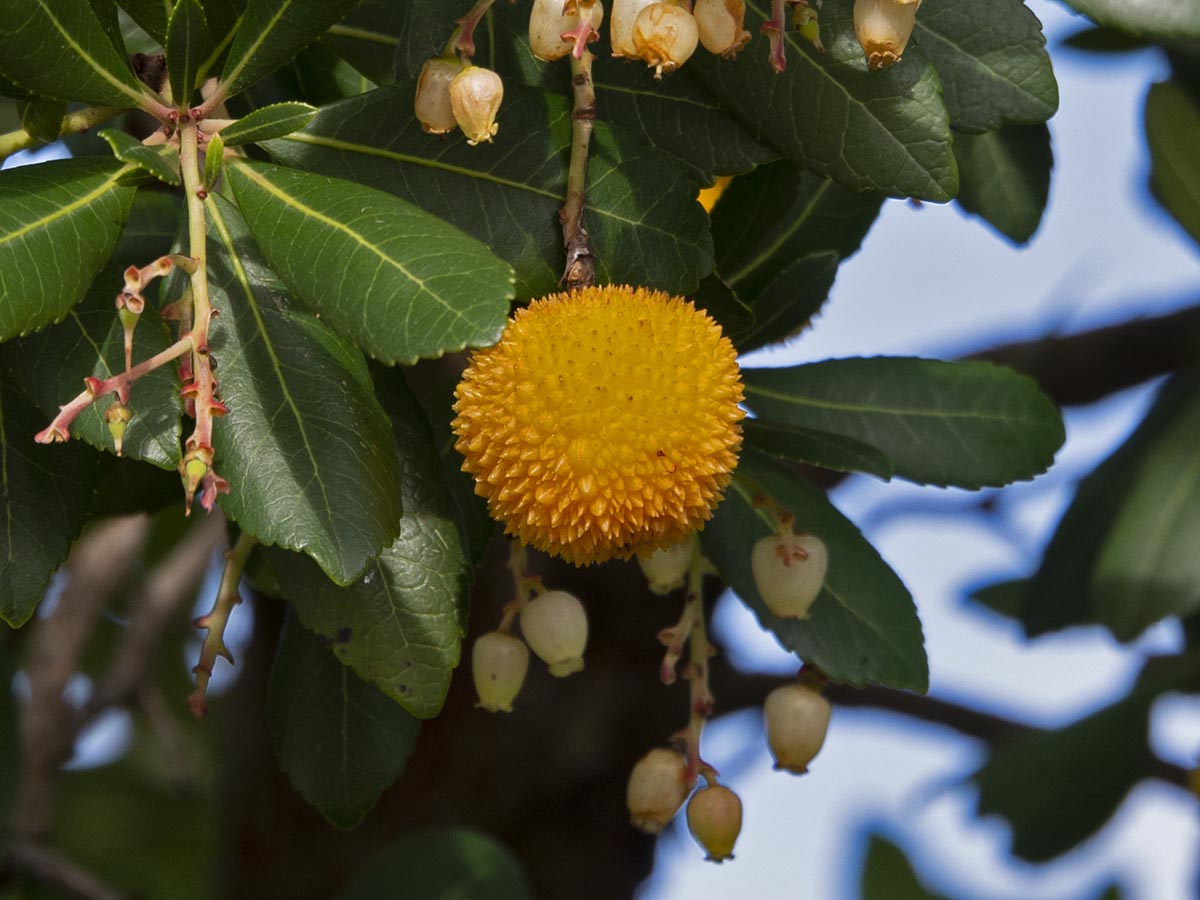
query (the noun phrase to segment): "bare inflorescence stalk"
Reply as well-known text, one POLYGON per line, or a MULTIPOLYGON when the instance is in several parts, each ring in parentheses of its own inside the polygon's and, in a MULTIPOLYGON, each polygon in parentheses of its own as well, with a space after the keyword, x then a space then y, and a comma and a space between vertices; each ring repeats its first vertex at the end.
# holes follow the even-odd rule
POLYGON ((257 543, 257 538, 243 531, 234 546, 225 553, 225 564, 217 594, 210 612, 194 621, 195 627, 206 630, 199 660, 193 671, 196 675, 196 686, 187 701, 192 714, 198 719, 207 712, 207 691, 216 661, 221 656, 231 664, 235 661, 224 640, 225 631, 233 608, 242 602, 238 587, 250 555, 257 543))
POLYGON ((571 55, 571 68, 574 99, 572 115, 572 137, 566 195, 560 214, 566 262, 560 284, 569 291, 591 286, 595 281, 596 256, 584 223, 588 164, 591 139, 597 112, 592 70, 594 55, 585 47, 578 56, 571 55))

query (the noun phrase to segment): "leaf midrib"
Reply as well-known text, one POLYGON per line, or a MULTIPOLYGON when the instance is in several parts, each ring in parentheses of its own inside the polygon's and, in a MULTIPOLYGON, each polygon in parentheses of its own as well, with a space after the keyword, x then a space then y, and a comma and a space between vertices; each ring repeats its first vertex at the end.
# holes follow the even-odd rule
MULTIPOLYGON (((262 45, 270 35, 280 20, 295 0, 281 0, 279 7, 274 15, 260 32, 258 36, 249 46, 228 76, 221 80, 234 87, 243 72, 247 68, 262 45)), ((240 33, 240 27, 244 20, 244 14, 239 19, 236 33, 240 33)))
MULTIPOLYGON (((963 57, 972 68, 986 72, 996 80, 1013 88, 1030 100, 1044 107, 1052 106, 1046 99, 1026 88, 1021 84, 1013 80, 986 63, 981 57, 974 55, 964 47, 927 24, 923 24, 919 16, 916 23, 916 28, 922 33, 951 48, 963 57)), ((1017 45, 1031 43, 1028 39, 1017 41, 1017 45)), ((1011 50, 1011 44, 1004 50, 1011 50)))
POLYGON ((51 212, 42 217, 0 237, 0 246, 17 239, 68 216, 115 188, 120 187, 117 182, 123 175, 141 168, 135 164, 127 163, 92 191, 64 205, 58 206, 51 212))
POLYGON ((816 205, 833 183, 831 180, 826 179, 804 207, 794 218, 791 225, 782 231, 775 241, 774 241, 753 259, 748 262, 737 271, 723 278, 731 288, 744 279, 748 274, 766 261, 783 246, 783 244, 805 224, 816 205))

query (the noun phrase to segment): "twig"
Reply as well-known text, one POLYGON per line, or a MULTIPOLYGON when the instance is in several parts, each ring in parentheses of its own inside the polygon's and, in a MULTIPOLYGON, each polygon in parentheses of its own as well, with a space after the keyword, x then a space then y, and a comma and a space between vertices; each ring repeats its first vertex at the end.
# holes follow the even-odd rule
POLYGON ((473 57, 475 53, 474 32, 479 23, 492 5, 495 0, 477 0, 470 12, 456 21, 457 26, 445 49, 445 54, 449 55, 457 51, 469 58, 473 57))
MULTIPOLYGON (((708 780, 716 771, 703 761, 700 752, 700 743, 704 725, 714 710, 714 699, 709 682, 709 661, 716 651, 708 641, 704 614, 703 591, 704 559, 698 552, 693 558, 690 566, 685 603, 681 624, 686 629, 689 648, 689 660, 684 669, 684 677, 689 681, 689 714, 687 726, 673 737, 684 745, 687 762, 687 783, 693 784, 702 772, 708 780)), ((665 674, 666 659, 663 670, 660 675, 665 674)))
POLYGON ((14 840, 8 847, 3 863, 4 867, 16 873, 33 879, 56 890, 61 894, 76 900, 121 900, 122 895, 109 887, 94 875, 82 869, 68 859, 52 850, 28 840, 14 840))
MULTIPOLYGON (((120 107, 87 107, 67 114, 63 117, 59 131, 59 137, 84 132, 122 112, 120 107)), ((0 161, 19 151, 24 150, 42 143, 39 139, 31 135, 23 129, 18 129, 11 132, 0 134, 0 161)))
POLYGON ((597 114, 595 93, 592 75, 593 54, 585 48, 579 57, 571 56, 571 66, 574 101, 572 116, 572 135, 566 195, 559 216, 562 230, 566 261, 560 284, 569 291, 592 285, 595 280, 596 257, 583 221, 586 197, 587 173, 591 139, 597 114))
POLYGON ((239 585, 249 556, 258 540, 248 532, 243 532, 236 543, 226 554, 226 562, 217 594, 210 612, 196 620, 195 625, 207 631, 201 650, 199 661, 193 670, 196 675, 196 686, 187 701, 192 714, 198 719, 207 712, 206 695, 208 686, 217 657, 224 657, 231 665, 235 661, 224 641, 224 634, 233 608, 241 602, 239 585))

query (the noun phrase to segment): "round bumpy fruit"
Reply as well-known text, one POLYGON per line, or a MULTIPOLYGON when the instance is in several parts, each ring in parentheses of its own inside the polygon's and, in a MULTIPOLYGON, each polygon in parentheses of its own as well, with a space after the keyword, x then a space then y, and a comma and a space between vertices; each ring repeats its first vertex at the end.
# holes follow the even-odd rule
POLYGON ((583 605, 577 597, 565 591, 551 590, 534 597, 521 609, 520 618, 522 633, 531 650, 547 664, 552 675, 561 678, 584 669, 583 655, 588 635, 588 623, 583 605))
POLYGON ((525 644, 514 636, 498 631, 492 631, 477 639, 472 649, 472 674, 479 700, 477 705, 490 712, 511 712, 513 701, 519 693, 525 679, 528 667, 529 653, 525 644))
POLYGON ((712 785, 697 791, 688 803, 687 820, 690 832, 706 851, 708 860, 719 863, 733 857, 733 848, 740 833, 742 821, 742 805, 737 793, 721 785, 712 785))
POLYGON ((777 688, 769 694, 764 704, 764 718, 769 746, 776 761, 776 768, 799 774, 807 773, 809 764, 819 752, 825 739, 831 715, 831 705, 818 691, 804 684, 797 683, 777 688))
POLYGON ((640 288, 605 286, 548 296, 515 313, 497 346, 476 352, 457 389, 456 448, 466 458, 462 468, 476 477, 476 492, 488 499, 490 513, 527 544, 578 565, 651 552, 685 539, 709 518, 732 474, 741 442, 742 388, 734 348, 713 320, 684 299, 640 288))
POLYGON ((633 825, 643 831, 652 834, 657 834, 668 824, 681 807, 689 792, 687 781, 687 762, 682 754, 672 749, 657 748, 650 751, 634 765, 627 787, 627 804, 633 825))
POLYGON ((771 613, 781 618, 803 619, 808 617, 809 611, 820 592, 827 571, 828 556, 825 544, 815 536, 807 534, 788 534, 767 536, 756 543, 751 552, 751 568, 756 587, 771 613))

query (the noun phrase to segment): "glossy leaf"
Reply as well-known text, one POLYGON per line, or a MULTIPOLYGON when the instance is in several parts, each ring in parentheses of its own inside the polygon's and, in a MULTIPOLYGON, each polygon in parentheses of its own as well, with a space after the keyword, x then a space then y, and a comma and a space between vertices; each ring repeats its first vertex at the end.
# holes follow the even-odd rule
POLYGON ((229 84, 229 93, 234 94, 254 83, 291 59, 296 53, 315 41, 333 24, 343 17, 360 0, 250 0, 228 54, 220 80, 229 84))
POLYGON ((876 683, 925 692, 928 686, 928 668, 921 627, 911 595, 869 542, 819 491, 798 475, 751 450, 745 450, 724 501, 700 536, 707 556, 716 564, 722 576, 783 646, 819 668, 832 679, 858 685, 876 683), (829 567, 825 582, 807 620, 783 620, 771 615, 759 595, 751 573, 750 550, 756 541, 775 532, 776 520, 760 498, 768 495, 778 507, 795 514, 796 529, 818 535, 828 548, 829 567))
MULTIPOLYGON (((442 0, 410 0, 404 4, 394 69, 396 81, 416 80, 425 61, 441 53, 455 26, 455 20, 461 13, 445 4, 442 0)), ((489 57, 487 63, 495 62, 489 57)))
POLYGON ((500 338, 512 298, 512 270, 478 241, 396 196, 351 182, 265 164, 243 163, 228 168, 227 175, 247 224, 271 266, 298 297, 333 328, 356 342, 369 354, 388 363, 412 363, 423 357, 435 357, 470 346, 489 346, 500 338))
POLYGON ((171 9, 168 3, 163 0, 121 0, 121 8, 128 14, 130 18, 161 45, 165 45, 168 21, 171 9))
POLYGON ((62 120, 67 111, 66 101, 48 100, 33 100, 23 104, 21 111, 21 126, 29 135, 42 142, 51 142, 57 139, 61 132, 62 120))
POLYGON ((960 173, 960 191, 956 200, 964 210, 980 216, 1002 234, 1019 244, 1027 243, 1039 227, 1048 199, 1053 158, 1049 129, 1044 125, 1006 125, 997 131, 980 134, 961 134, 956 137, 955 151, 960 173))
POLYGON ((338 661, 325 643, 303 628, 293 615, 286 618, 270 677, 267 714, 276 758, 292 786, 338 828, 351 828, 358 824, 376 803, 380 795, 400 776, 415 745, 421 723, 380 691, 338 661))
POLYGON ((862 877, 861 900, 946 900, 940 895, 933 894, 924 887, 909 861, 899 847, 876 834, 871 837, 863 867, 862 877))
POLYGON ((99 136, 106 141, 117 159, 132 165, 167 184, 178 186, 181 182, 178 150, 165 145, 147 146, 128 133, 117 129, 105 129, 99 132, 99 136))
MULTIPOLYGON (((571 129, 569 100, 563 96, 509 87, 499 116, 500 131, 494 144, 469 147, 461 135, 444 139, 423 133, 412 112, 413 84, 401 82, 324 108, 305 130, 265 145, 269 152, 284 164, 359 182, 400 196, 482 240, 515 268, 517 297, 536 296, 556 289, 563 265, 562 235, 557 215, 564 198, 571 129)), ((707 215, 695 200, 696 185, 677 162, 597 121, 592 143, 586 224, 598 253, 597 282, 641 284, 681 293, 691 292, 712 264, 707 215)))
POLYGON ((1044 123, 1058 108, 1058 91, 1040 22, 1021 0, 930 0, 919 7, 912 40, 931 61, 942 84, 942 97, 955 130, 961 132, 993 131, 1006 122, 1030 124, 1044 123))
POLYGON ((0 618, 11 627, 19 627, 29 619, 59 565, 65 560, 72 541, 81 531, 91 498, 96 456, 80 444, 44 446, 35 443, 32 437, 46 425, 40 412, 21 395, 8 377, 0 374, 0 516, 7 525, 0 532, 0 618))
POLYGON ((218 422, 213 435, 219 471, 230 483, 230 493, 220 499, 225 513, 264 543, 307 553, 333 580, 345 585, 360 576, 373 558, 396 538, 400 512, 400 477, 387 418, 375 399, 364 359, 356 349, 311 315, 289 308, 283 287, 264 264, 235 208, 217 195, 210 195, 205 207, 210 224, 209 280, 213 304, 222 314, 213 324, 211 348, 219 359, 220 386, 230 414, 218 422))
POLYGON ((457 900, 534 900, 533 888, 519 861, 512 851, 489 836, 464 828, 412 830, 374 857, 354 880, 335 900, 428 900, 432 898, 453 898, 457 900))
POLYGON ((277 554, 272 556, 282 589, 305 626, 330 642, 335 656, 417 717, 428 718, 438 714, 447 693, 453 668, 457 665, 466 622, 465 590, 469 568, 459 542, 453 504, 442 481, 440 465, 428 423, 397 372, 382 373, 378 381, 380 394, 391 413, 399 461, 403 474, 403 516, 399 518, 400 536, 371 563, 361 578, 347 588, 336 587, 305 559, 277 554))
POLYGON ((874 475, 884 480, 890 480, 892 470, 890 462, 885 455, 873 447, 860 441, 840 435, 794 426, 783 426, 748 418, 742 425, 747 446, 771 456, 842 472, 863 472, 874 475))
POLYGON ((92 159, 68 159, 0 172, 0 342, 59 320, 79 301, 115 246, 133 200, 134 189, 118 182, 133 169, 110 160, 92 159))
POLYGON ((1121 641, 1132 640, 1151 624, 1171 615, 1186 616, 1200 610, 1200 561, 1196 541, 1200 531, 1200 411, 1200 393, 1195 394, 1142 457, 1125 493, 1113 503, 1115 514, 1091 575, 1092 604, 1097 617, 1121 641))
MULTIPOLYGON (((309 47, 292 59, 286 71, 286 76, 295 86, 295 98, 319 107, 362 94, 374 89, 377 85, 321 42, 309 47)), ((286 70, 282 70, 278 77, 283 78, 286 70)))
MULTIPOLYGON (((902 63, 879 72, 869 72, 852 26, 852 0, 826 0, 820 14, 821 35, 827 52, 820 54, 794 30, 786 32, 787 70, 778 76, 765 61, 765 38, 759 36, 731 62, 700 52, 688 61, 687 74, 701 82, 722 105, 745 124, 754 137, 808 169, 853 188, 895 196, 913 196, 935 201, 949 200, 958 190, 947 111, 941 100, 938 76, 920 50, 910 46, 902 63)), ((756 36, 769 15, 770 0, 749 0, 746 4, 745 28, 756 36)))
POLYGON ((226 146, 232 147, 283 136, 303 128, 315 115, 318 109, 306 103, 292 101, 273 104, 258 108, 251 113, 229 125, 220 132, 226 146))
POLYGON ((786 341, 802 332, 827 300, 838 270, 840 259, 834 251, 824 251, 801 256, 782 269, 771 281, 756 286, 755 291, 749 295, 738 293, 755 316, 753 325, 735 341, 739 351, 744 353, 767 345, 786 341))
POLYGON ((204 8, 199 0, 177 0, 169 21, 165 48, 168 76, 173 98, 177 104, 188 105, 206 61, 212 55, 214 48, 208 29, 204 8))
POLYGON ((0 71, 20 86, 41 96, 65 101, 78 100, 102 105, 124 107, 135 106, 147 95, 148 89, 137 80, 126 59, 124 49, 116 44, 89 3, 78 0, 4 0, 0 5, 0 71))
POLYGON ((878 448, 890 459, 895 475, 918 483, 971 488, 1000 485, 1032 477, 1048 468, 1065 437, 1059 412, 1030 379, 1011 370, 982 362, 947 362, 909 358, 881 358, 833 360, 799 367, 743 370, 747 404, 765 421, 817 429, 856 438, 878 448))
POLYGON ((1177 37, 1200 37, 1200 7, 1192 0, 1142 0, 1132 3, 1127 0, 1066 0, 1067 5, 1100 24, 1133 34, 1160 38, 1177 37))
POLYGON ((145 190, 137 192, 119 242, 113 253, 112 259, 124 266, 135 264, 143 265, 170 251, 179 229, 182 206, 182 201, 179 194, 145 190))
POLYGON ((394 80, 394 62, 409 3, 397 3, 392 0, 364 0, 322 38, 322 42, 377 84, 383 84, 394 80))
POLYGON ((1158 199, 1196 241, 1200 243, 1200 155, 1195 151, 1200 144, 1200 102, 1179 84, 1168 82, 1152 85, 1146 101, 1145 124, 1151 159, 1151 187, 1158 199))

